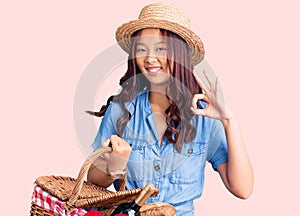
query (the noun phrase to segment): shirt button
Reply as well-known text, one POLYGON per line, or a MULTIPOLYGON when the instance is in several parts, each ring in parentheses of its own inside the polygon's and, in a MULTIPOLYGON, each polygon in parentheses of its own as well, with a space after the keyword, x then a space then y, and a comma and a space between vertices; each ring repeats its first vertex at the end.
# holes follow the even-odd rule
POLYGON ((193 153, 193 149, 188 149, 187 153, 188 151, 188 154, 192 154, 193 153))
POLYGON ((154 167, 157 172, 160 168, 161 167, 157 165, 154 167))

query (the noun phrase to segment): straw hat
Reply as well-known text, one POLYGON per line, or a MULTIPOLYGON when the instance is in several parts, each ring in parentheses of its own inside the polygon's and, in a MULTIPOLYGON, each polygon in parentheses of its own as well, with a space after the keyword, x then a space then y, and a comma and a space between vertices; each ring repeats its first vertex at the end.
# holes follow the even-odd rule
POLYGON ((130 38, 134 32, 146 28, 159 28, 167 30, 177 34, 185 40, 191 49, 193 65, 196 65, 202 61, 205 53, 203 44, 198 36, 194 32, 190 30, 190 21, 188 16, 181 10, 173 6, 168 5, 159 3, 151 4, 144 7, 141 11, 138 19, 126 23, 118 27, 116 34, 116 39, 121 47, 125 52, 129 53, 131 48, 131 42, 130 38))

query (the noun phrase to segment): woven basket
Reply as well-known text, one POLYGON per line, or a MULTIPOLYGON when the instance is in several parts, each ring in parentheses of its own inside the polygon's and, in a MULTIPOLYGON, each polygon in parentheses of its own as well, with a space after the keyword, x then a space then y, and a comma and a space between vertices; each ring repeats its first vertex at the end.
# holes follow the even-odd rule
MULTIPOLYGON (((90 155, 86 160, 81 168, 79 173, 77 179, 69 177, 59 176, 42 176, 36 179, 36 184, 44 190, 54 196, 60 200, 64 202, 64 206, 67 213, 74 208, 89 208, 93 207, 116 206, 122 203, 126 202, 130 202, 134 200, 138 195, 141 192, 142 188, 140 188, 129 190, 125 190, 126 181, 126 177, 121 180, 120 187, 119 191, 115 192, 110 191, 105 188, 96 185, 91 183, 88 183, 84 180, 89 169, 91 165, 100 155, 107 152, 111 152, 111 147, 102 147, 97 150, 90 155)), ((31 216, 44 216, 53 215, 34 203, 32 203, 30 213, 31 216)), ((109 215, 109 212, 106 214, 109 215)))

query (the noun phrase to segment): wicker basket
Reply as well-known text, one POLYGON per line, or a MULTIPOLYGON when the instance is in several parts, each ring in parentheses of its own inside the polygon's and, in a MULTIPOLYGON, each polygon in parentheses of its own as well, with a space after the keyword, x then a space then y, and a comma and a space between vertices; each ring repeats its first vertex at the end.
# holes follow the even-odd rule
MULTIPOLYGON (((89 183, 84 180, 86 176, 88 170, 92 163, 102 154, 106 152, 111 152, 111 147, 102 147, 91 154, 86 160, 81 168, 79 173, 77 179, 69 177, 59 176, 42 176, 36 179, 36 184, 41 188, 55 197, 64 202, 64 207, 67 212, 75 208, 89 208, 94 207, 115 206, 125 202, 130 202, 134 200, 143 189, 139 188, 130 190, 125 190, 126 178, 122 179, 120 185, 119 191, 115 192, 110 191, 105 188, 89 183)), ((34 203, 32 203, 30 213, 31 216, 44 216, 53 215, 34 203)), ((109 211, 106 215, 110 215, 109 211)))

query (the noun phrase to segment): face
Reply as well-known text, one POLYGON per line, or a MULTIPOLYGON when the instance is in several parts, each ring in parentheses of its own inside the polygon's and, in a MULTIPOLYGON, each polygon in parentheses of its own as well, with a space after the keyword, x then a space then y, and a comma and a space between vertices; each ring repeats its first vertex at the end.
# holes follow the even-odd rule
POLYGON ((136 62, 140 70, 149 81, 152 89, 157 86, 162 86, 166 85, 170 75, 169 67, 167 61, 167 43, 163 38, 159 29, 142 29, 141 33, 136 42, 136 62))

